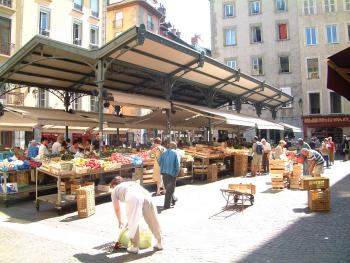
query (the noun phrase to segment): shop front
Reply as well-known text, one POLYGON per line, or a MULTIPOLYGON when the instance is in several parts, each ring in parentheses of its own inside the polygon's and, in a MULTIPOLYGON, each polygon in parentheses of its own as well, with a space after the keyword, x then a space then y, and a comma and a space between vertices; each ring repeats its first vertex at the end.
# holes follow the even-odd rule
POLYGON ((321 140, 326 137, 333 137, 333 140, 337 143, 341 143, 343 135, 350 135, 350 115, 326 115, 324 116, 304 116, 303 121, 304 133, 306 138, 316 137, 321 140))

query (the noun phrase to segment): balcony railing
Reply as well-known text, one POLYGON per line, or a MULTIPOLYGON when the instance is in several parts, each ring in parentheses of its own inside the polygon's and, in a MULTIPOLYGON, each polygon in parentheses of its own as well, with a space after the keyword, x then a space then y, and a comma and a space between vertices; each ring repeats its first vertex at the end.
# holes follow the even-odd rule
POLYGON ((77 3, 74 3, 73 6, 74 9, 77 10, 82 11, 82 5, 77 3))
POLYGON ((153 31, 154 29, 154 24, 150 22, 147 22, 147 30, 153 31))
POLYGON ((99 11, 97 11, 91 10, 91 14, 93 17, 97 17, 98 19, 99 15, 99 11))
POLYGON ((4 103, 8 105, 24 106, 24 93, 20 92, 10 92, 1 97, 1 98, 5 100, 4 103))
POLYGON ((16 46, 12 43, 0 42, 0 54, 6 55, 10 56, 11 54, 11 50, 15 48, 13 47, 16 46))
POLYGON ((90 49, 97 49, 98 48, 98 44, 90 43, 89 46, 90 49))
POLYGON ((81 46, 82 44, 82 43, 81 39, 77 38, 76 37, 73 41, 73 44, 81 46))
POLYGON ((0 5, 3 5, 11 8, 12 6, 12 0, 0 0, 0 5))
POLYGON ((40 35, 46 36, 49 37, 50 33, 49 29, 41 28, 40 31, 40 35))

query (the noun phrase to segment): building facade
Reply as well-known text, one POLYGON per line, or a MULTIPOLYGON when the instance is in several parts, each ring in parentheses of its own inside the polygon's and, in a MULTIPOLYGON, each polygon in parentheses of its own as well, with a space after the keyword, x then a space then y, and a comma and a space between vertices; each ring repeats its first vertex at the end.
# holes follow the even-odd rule
MULTIPOLYGON (((271 84, 292 95, 295 100, 289 105, 284 105, 277 114, 277 119, 290 124, 301 127, 304 123, 304 116, 316 116, 320 114, 341 114, 345 115, 350 113, 350 103, 327 89, 326 58, 331 55, 349 46, 350 14, 348 10, 350 4, 348 0, 299 0, 295 1, 287 0, 210 0, 212 41, 212 56, 229 66, 235 68, 240 68, 242 72, 252 75, 271 84)), ((304 137, 310 137, 316 135, 320 137, 333 134, 326 131, 326 127, 319 127, 325 132, 318 132, 313 128, 304 130, 304 137)), ((244 111, 251 114, 255 109, 251 106, 246 106, 244 111)), ((264 118, 271 118, 271 114, 265 111, 264 118)), ((343 133, 349 133, 348 128, 344 127, 343 133)))

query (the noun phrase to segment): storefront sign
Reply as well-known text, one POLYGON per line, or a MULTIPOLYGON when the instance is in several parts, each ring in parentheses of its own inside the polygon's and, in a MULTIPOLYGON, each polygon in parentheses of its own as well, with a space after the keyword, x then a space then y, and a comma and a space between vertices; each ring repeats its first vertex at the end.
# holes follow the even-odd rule
POLYGON ((323 126, 332 127, 336 127, 334 126, 341 127, 350 127, 350 115, 344 115, 342 116, 309 116, 303 117, 304 126, 313 127, 325 127, 323 126))

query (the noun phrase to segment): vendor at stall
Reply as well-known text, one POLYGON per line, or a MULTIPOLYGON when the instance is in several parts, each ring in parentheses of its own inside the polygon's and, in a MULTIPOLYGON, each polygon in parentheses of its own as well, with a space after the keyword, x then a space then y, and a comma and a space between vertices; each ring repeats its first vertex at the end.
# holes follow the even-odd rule
POLYGON ((70 152, 74 154, 75 154, 77 153, 79 149, 79 145, 77 144, 79 144, 78 140, 73 140, 73 144, 72 145, 69 149, 70 152))
POLYGON ((100 135, 98 132, 95 136, 95 139, 92 141, 91 146, 92 150, 98 152, 100 148, 100 143, 99 138, 100 140, 100 135))
POLYGON ((322 175, 324 171, 324 162, 325 162, 322 156, 318 151, 305 148, 302 148, 300 152, 307 160, 308 162, 308 170, 309 174, 313 176, 318 177, 322 175))
MULTIPOLYGON (((301 149, 305 149, 304 148, 311 150, 311 148, 308 143, 303 140, 302 138, 298 138, 297 145, 298 149, 297 147, 297 152, 300 156, 301 150, 301 149)), ((308 174, 309 169, 308 168, 308 164, 309 162, 305 159, 304 158, 303 167, 303 174, 304 176, 308 174)))
POLYGON ((57 138, 56 142, 54 144, 53 142, 52 149, 52 154, 56 154, 56 155, 60 154, 60 153, 62 149, 62 144, 64 139, 62 135, 59 135, 57 138))
POLYGON ((119 201, 126 203, 126 209, 127 225, 129 232, 129 236, 131 240, 131 246, 126 249, 130 253, 139 253, 139 226, 143 215, 145 221, 148 225, 152 233, 157 240, 157 244, 153 247, 159 250, 163 249, 162 244, 160 225, 158 221, 154 206, 149 192, 137 183, 133 181, 129 181, 117 175, 111 182, 110 185, 113 189, 111 193, 111 197, 115 213, 118 220, 119 228, 121 228, 125 225, 122 221, 121 211, 119 201))
POLYGON ((39 147, 38 154, 41 159, 44 155, 48 155, 49 154, 48 147, 49 142, 48 139, 43 137, 41 140, 41 143, 39 147))
POLYGON ((286 142, 284 140, 280 140, 278 145, 275 149, 274 155, 274 159, 279 160, 285 159, 286 158, 285 151, 284 147, 286 146, 286 142))

